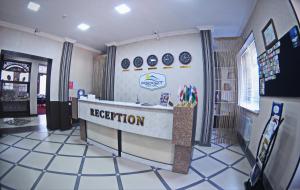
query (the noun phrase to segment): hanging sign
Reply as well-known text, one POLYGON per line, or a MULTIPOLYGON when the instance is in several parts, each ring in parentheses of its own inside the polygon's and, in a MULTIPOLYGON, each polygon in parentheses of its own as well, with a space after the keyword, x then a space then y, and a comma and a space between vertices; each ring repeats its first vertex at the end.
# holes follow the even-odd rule
POLYGON ((145 88, 150 90, 154 90, 162 88, 166 86, 166 79, 165 75, 157 73, 146 73, 148 74, 141 75, 139 81, 140 87, 145 88))

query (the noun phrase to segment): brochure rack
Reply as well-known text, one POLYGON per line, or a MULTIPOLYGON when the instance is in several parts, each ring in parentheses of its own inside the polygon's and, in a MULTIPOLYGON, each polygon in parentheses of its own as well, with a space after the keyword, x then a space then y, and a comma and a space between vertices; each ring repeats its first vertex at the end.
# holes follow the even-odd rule
POLYGON ((264 129, 260 139, 259 144, 257 151, 256 157, 256 161, 254 165, 250 174, 249 180, 245 183, 245 189, 248 190, 260 190, 264 189, 263 182, 263 178, 264 170, 266 167, 272 152, 277 136, 279 128, 282 123, 284 119, 282 118, 283 104, 281 103, 277 103, 273 102, 272 108, 271 115, 264 129))

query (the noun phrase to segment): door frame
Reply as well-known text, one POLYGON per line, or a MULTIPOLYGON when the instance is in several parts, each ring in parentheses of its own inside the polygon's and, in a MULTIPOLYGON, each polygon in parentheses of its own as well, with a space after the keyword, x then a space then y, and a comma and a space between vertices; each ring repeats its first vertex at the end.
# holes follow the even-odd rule
MULTIPOLYGON (((49 118, 50 112, 50 95, 51 87, 50 89, 51 83, 51 74, 52 64, 53 60, 49 58, 34 55, 18 52, 1 49, 1 61, 0 59, 1 63, 5 57, 5 56, 16 57, 33 59, 35 60, 47 62, 47 68, 46 91, 46 117, 49 118)), ((35 116, 38 114, 33 114, 35 115, 31 115, 31 116, 35 116)), ((48 118, 47 120, 47 125, 48 123, 48 118)))

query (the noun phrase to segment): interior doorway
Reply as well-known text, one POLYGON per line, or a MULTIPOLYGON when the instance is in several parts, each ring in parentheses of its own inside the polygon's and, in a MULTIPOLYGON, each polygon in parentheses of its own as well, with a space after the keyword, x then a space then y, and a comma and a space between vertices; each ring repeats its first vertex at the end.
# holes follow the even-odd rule
POLYGON ((0 133, 5 132, 5 133, 36 130, 43 129, 47 129, 47 124, 50 108, 50 82, 52 63, 52 59, 23 53, 5 50, 1 50, 0 69, 0 133), (38 111, 38 104, 42 105, 38 111), (22 104, 18 103, 22 101, 22 104))

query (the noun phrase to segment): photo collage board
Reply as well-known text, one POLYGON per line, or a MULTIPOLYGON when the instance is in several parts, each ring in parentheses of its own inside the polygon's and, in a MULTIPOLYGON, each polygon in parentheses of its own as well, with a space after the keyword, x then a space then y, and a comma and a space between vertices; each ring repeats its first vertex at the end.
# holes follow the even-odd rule
POLYGON ((265 83, 271 80, 272 80, 276 79, 276 75, 280 74, 280 65, 279 61, 280 47, 280 42, 279 40, 276 44, 261 55, 258 57, 259 71, 259 76, 260 86, 259 84, 260 90, 260 95, 265 95, 265 83))

